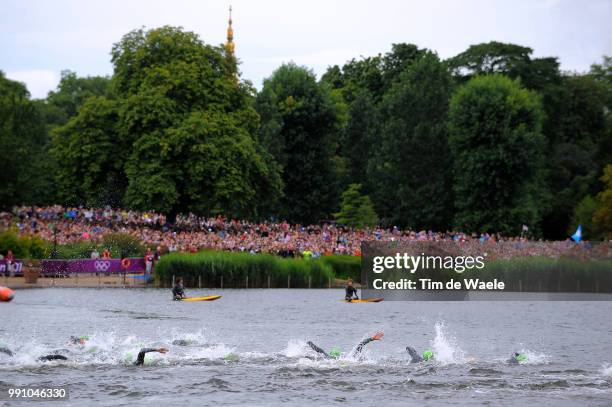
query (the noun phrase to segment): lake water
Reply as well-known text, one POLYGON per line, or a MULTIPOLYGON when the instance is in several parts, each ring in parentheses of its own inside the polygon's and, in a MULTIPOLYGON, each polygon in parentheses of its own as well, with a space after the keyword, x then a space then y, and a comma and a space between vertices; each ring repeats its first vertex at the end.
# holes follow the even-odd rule
POLYGON ((190 296, 220 294, 224 297, 214 302, 171 302, 169 290, 143 289, 44 289, 19 290, 13 303, 0 304, 0 341, 15 352, 13 358, 0 353, 0 388, 17 385, 68 386, 71 399, 51 405, 88 405, 137 406, 168 405, 265 406, 346 405, 357 406, 453 405, 612 405, 612 302, 391 302, 351 304, 341 302, 342 290, 187 290, 190 296), (171 350, 166 355, 154 354, 146 367, 135 367, 126 362, 142 346, 165 346, 171 350), (405 348, 408 344, 421 351, 430 347, 436 355, 436 361, 410 365, 405 348), (305 345, 309 339, 327 351, 335 345, 345 353, 338 361, 321 359, 305 345), (360 340, 380 330, 385 332, 384 339, 367 345, 361 359, 350 354, 360 340), (70 360, 44 363, 35 361, 39 355, 62 351, 70 360), (505 363, 513 351, 526 352, 528 361, 518 366, 505 363), (70 335, 91 335, 86 346, 67 345, 70 335), (188 347, 172 344, 177 339, 188 340, 188 347))

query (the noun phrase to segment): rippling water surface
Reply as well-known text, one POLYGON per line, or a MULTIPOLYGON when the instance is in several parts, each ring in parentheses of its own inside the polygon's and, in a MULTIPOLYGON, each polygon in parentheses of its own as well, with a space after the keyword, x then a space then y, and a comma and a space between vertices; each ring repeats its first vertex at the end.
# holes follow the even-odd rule
POLYGON ((224 297, 215 302, 185 303, 171 301, 168 290, 108 289, 34 289, 17 291, 14 302, 0 305, 0 343, 15 351, 13 358, 0 353, 0 388, 17 385, 69 386, 70 400, 52 405, 82 405, 95 404, 124 406, 187 405, 303 406, 308 405, 476 405, 612 405, 612 302, 386 302, 371 304, 348 304, 337 300, 343 296, 340 290, 188 290, 191 297, 218 293, 224 297), (146 366, 136 368, 127 362, 143 346, 166 346, 170 353, 148 357, 146 366), (420 351, 430 347, 436 353, 436 361, 411 365, 404 348, 409 345, 420 351), (322 360, 305 345, 309 339, 328 351, 334 345, 344 352, 339 360, 322 360), (360 359, 350 354, 358 342, 378 330, 386 332, 383 340, 369 344, 360 359), (520 366, 505 363, 513 351, 524 351, 529 359, 520 366), (45 363, 35 361, 39 355, 62 353, 70 360, 45 363), (91 335, 85 347, 67 344, 70 335, 91 335))

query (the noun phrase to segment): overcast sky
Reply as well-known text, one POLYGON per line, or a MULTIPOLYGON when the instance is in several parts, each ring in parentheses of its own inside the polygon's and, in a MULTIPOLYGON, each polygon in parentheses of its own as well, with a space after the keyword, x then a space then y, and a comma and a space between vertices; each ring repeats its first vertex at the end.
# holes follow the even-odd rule
MULTIPOLYGON (((510 0, 504 1, 482 0, 379 0, 365 1, 301 0, 232 0, 236 53, 242 64, 240 68, 244 78, 251 80, 257 88, 281 63, 290 61, 310 67, 320 76, 329 65, 340 64, 354 57, 374 55, 388 51, 392 43, 405 42, 435 50, 444 59, 466 50, 469 45, 494 40, 533 47, 535 56, 559 56, 563 70, 586 71, 593 62, 599 62, 604 54, 612 56, 612 0, 510 0)), ((57 86, 61 70, 70 69, 81 75, 111 75, 110 52, 112 45, 126 33, 142 26, 149 28, 165 25, 181 26, 199 34, 204 41, 216 45, 225 41, 229 1, 145 0, 111 0, 97 1, 75 0, 3 0, 0 6, 0 68, 10 78, 25 82, 33 97, 40 98, 57 86)))

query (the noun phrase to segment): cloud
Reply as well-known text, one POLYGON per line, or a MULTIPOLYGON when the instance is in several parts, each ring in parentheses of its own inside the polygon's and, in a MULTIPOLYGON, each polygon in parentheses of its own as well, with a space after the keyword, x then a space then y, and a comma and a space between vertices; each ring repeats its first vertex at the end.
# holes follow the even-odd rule
POLYGON ((32 98, 45 98, 48 92, 56 88, 60 79, 60 75, 54 71, 48 70, 20 70, 18 71, 10 71, 6 73, 6 77, 10 79, 24 83, 30 93, 32 98))

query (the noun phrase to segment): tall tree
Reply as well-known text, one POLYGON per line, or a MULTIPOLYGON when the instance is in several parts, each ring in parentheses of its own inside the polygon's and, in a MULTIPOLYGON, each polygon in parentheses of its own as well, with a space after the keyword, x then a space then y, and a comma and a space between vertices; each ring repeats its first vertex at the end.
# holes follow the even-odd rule
POLYGON ((494 75, 473 78, 452 96, 449 114, 450 146, 454 161, 454 184, 456 213, 455 225, 466 231, 499 232, 517 235, 523 223, 535 228, 540 219, 538 185, 540 181, 544 140, 541 134, 542 115, 539 97, 521 87, 519 83, 503 76, 494 75))
POLYGON ((44 104, 49 105, 51 112, 57 115, 46 119, 49 124, 60 125, 65 123, 77 114, 79 109, 89 97, 96 96, 107 96, 109 91, 110 78, 106 77, 98 76, 78 77, 75 72, 68 70, 64 70, 61 74, 61 78, 56 90, 49 92, 44 104))
POLYGON ((341 124, 339 109, 326 83, 317 83, 314 73, 307 69, 291 64, 285 64, 276 70, 271 77, 265 80, 263 88, 257 99, 256 106, 262 118, 260 138, 267 151, 274 155, 276 162, 281 166, 285 188, 280 214, 292 222, 316 222, 329 217, 338 201, 339 192, 337 182, 334 178, 335 171, 333 157, 336 151, 337 137, 341 124))
POLYGON ((342 201, 340 207, 340 212, 334 214, 338 223, 352 227, 358 228, 373 227, 378 224, 378 218, 369 196, 361 194, 361 184, 350 184, 348 188, 342 195, 342 201))
POLYGON ((239 82, 220 48, 204 44, 195 34, 171 26, 148 31, 138 30, 129 33, 113 47, 112 58, 114 69, 110 98, 90 97, 81 107, 78 114, 64 126, 56 131, 54 153, 61 165, 58 175, 58 186, 66 200, 98 205, 110 203, 142 210, 157 210, 172 214, 191 211, 206 215, 222 213, 233 217, 256 218, 269 215, 266 211, 282 191, 277 166, 256 140, 255 133, 259 124, 257 112, 252 108, 254 90, 250 86, 239 82))
POLYGON ((379 145, 370 162, 370 171, 375 192, 375 201, 378 211, 385 220, 393 224, 415 228, 426 228, 441 229, 447 227, 452 217, 452 194, 449 193, 451 182, 450 174, 451 164, 447 138, 447 116, 451 85, 450 75, 445 64, 433 53, 426 53, 417 61, 408 66, 395 82, 393 87, 385 96, 382 106, 382 126, 380 139, 373 145, 379 145))
POLYGON ((607 239, 612 239, 612 164, 608 164, 604 169, 604 173, 600 180, 605 184, 603 190, 597 195, 596 200, 597 206, 592 219, 596 231, 602 236, 607 239))
POLYGON ((47 142, 43 119, 35 104, 30 100, 30 96, 25 86, 21 83, 7 79, 0 70, 0 149, 3 153, 2 158, 2 171, 0 171, 0 205, 1 209, 7 209, 16 204, 29 203, 45 203, 49 198, 50 189, 47 183, 47 158, 45 152, 47 142))
POLYGON ((559 83, 560 76, 559 69, 559 64, 556 58, 531 58, 532 48, 506 43, 493 41, 470 46, 467 50, 448 60, 449 65, 454 75, 463 82, 477 75, 494 74, 503 74, 513 79, 520 78, 523 86, 533 90, 541 90, 549 85, 559 83))
POLYGON ((57 163, 57 169, 55 175, 55 184, 60 202, 73 205, 84 204, 100 207, 106 205, 121 206, 122 198, 127 182, 123 168, 128 158, 130 147, 120 135, 118 102, 104 97, 92 96, 80 108, 78 114, 65 125, 56 129, 53 133, 54 142, 51 152, 57 163))
POLYGON ((133 148, 125 169, 128 181, 125 199, 128 204, 139 209, 156 209, 171 213, 191 211, 207 214, 224 213, 245 218, 262 216, 266 200, 274 200, 280 193, 280 183, 277 169, 251 135, 258 125, 258 116, 251 106, 252 89, 236 81, 235 67, 229 66, 222 49, 204 44, 194 33, 168 26, 148 31, 139 30, 129 33, 113 47, 112 60, 114 66, 113 87, 122 100, 122 133, 133 148))
POLYGON ((610 138, 611 133, 606 126, 606 112, 605 90, 602 84, 587 75, 570 75, 563 78, 563 85, 557 89, 554 111, 555 123, 551 125, 548 119, 547 137, 548 147, 547 164, 548 172, 547 183, 551 198, 548 204, 542 202, 547 209, 544 215, 543 226, 548 238, 561 239, 565 237, 574 208, 588 195, 595 195, 600 186, 598 179, 604 165, 609 162, 611 155, 606 146, 612 145, 610 138))
POLYGON ((383 77, 386 89, 390 89, 393 84, 400 76, 404 72, 408 66, 417 61, 428 51, 424 49, 419 49, 415 44, 398 43, 400 44, 392 44, 392 48, 390 52, 386 53, 382 60, 382 65, 383 77))

